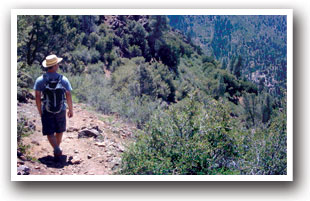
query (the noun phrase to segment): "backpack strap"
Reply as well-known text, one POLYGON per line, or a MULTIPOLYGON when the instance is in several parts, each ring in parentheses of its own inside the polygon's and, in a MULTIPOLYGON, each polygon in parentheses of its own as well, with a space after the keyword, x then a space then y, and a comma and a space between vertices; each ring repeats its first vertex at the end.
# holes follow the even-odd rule
POLYGON ((58 79, 58 83, 61 83, 63 79, 63 75, 60 74, 57 79, 58 79))
POLYGON ((46 72, 45 74, 44 72, 43 77, 43 81, 45 88, 49 80, 49 78, 46 72))
MULTIPOLYGON (((51 80, 47 73, 44 73, 43 76, 43 80, 45 87, 49 81, 50 83, 51 80)), ((58 79, 52 80, 53 81, 57 81, 57 83, 60 83, 62 81, 63 77, 63 75, 59 74, 60 75, 56 78, 58 79)))

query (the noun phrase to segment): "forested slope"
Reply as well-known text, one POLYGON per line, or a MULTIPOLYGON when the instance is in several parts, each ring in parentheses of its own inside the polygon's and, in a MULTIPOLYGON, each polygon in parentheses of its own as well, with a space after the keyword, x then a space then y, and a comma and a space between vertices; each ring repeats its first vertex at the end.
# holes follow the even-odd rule
MULTIPOLYGON (((64 58, 60 68, 72 83, 74 101, 89 104, 99 112, 117 115, 124 119, 137 125, 140 129, 135 136, 135 142, 125 150, 119 174, 286 174, 286 88, 275 80, 271 80, 272 85, 278 87, 282 94, 270 93, 270 87, 266 86, 267 82, 262 82, 258 85, 251 82, 247 75, 248 68, 244 68, 251 59, 245 54, 233 54, 244 50, 238 46, 232 46, 233 51, 220 53, 214 57, 204 53, 195 37, 172 29, 170 25, 175 23, 166 16, 88 16, 18 16, 18 101, 27 101, 27 92, 33 85, 35 78, 42 73, 41 63, 47 55, 53 53, 64 58), (225 60, 231 56, 236 56, 234 62, 227 62, 227 66, 223 65, 225 60)), ((223 49, 216 50, 210 41, 210 51, 219 51, 223 49)), ((221 32, 214 32, 211 38, 215 38, 221 32)), ((215 43, 231 45, 220 40, 215 43)), ((258 52, 262 59, 267 56, 258 52)), ((284 45, 281 40, 278 45, 284 45)), ((262 70, 263 75, 269 75, 262 70)), ((236 30, 242 29, 241 25, 236 30)))
POLYGON ((234 74, 233 64, 242 60, 242 67, 240 71, 240 75, 244 76, 248 79, 267 88, 272 93, 276 96, 283 95, 280 88, 286 88, 286 76, 287 68, 286 64, 287 48, 286 44, 287 30, 286 16, 276 15, 256 15, 250 16, 238 15, 234 16, 224 15, 214 16, 211 15, 207 16, 169 16, 171 26, 183 32, 197 44, 201 47, 203 52, 210 56, 213 56, 221 62, 223 68, 228 70, 234 74))

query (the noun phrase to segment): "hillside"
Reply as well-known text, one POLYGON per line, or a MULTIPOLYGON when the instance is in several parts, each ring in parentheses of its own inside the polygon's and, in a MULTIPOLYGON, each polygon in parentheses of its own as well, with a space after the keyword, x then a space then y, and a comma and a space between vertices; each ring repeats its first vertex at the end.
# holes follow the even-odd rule
MULTIPOLYGON (((34 82, 44 71, 41 63, 46 56, 53 53, 63 58, 59 71, 71 81, 74 106, 79 111, 85 111, 80 106, 85 105, 92 107, 97 117, 104 114, 103 118, 117 117, 125 123, 120 127, 125 127, 129 124, 137 128, 130 131, 135 137, 121 155, 113 151, 116 161, 122 160, 115 174, 282 174, 286 174, 286 80, 281 84, 278 77, 274 75, 283 71, 274 71, 282 57, 272 60, 276 54, 272 54, 270 60, 268 50, 276 51, 273 40, 268 44, 270 34, 258 43, 248 44, 247 38, 254 37, 254 32, 261 31, 259 36, 267 34, 265 24, 252 30, 252 19, 244 20, 216 17, 183 16, 181 21, 174 21, 165 16, 154 16, 122 15, 104 16, 84 15, 82 16, 18 16, 18 29, 17 92, 19 104, 28 108, 32 122, 35 112, 31 92, 34 82), (256 77, 263 76, 266 80, 260 79, 258 84, 250 77, 248 63, 254 58, 259 69, 261 62, 266 64, 266 58, 273 66, 264 66, 267 70, 260 71, 256 77), (199 20, 192 23, 192 32, 188 34, 172 27, 171 22, 185 30, 191 18, 199 20), (202 44, 208 44, 206 49, 219 55, 213 55, 203 51, 202 44), (245 30, 250 30, 248 34, 241 38, 245 30), (261 51, 261 46, 264 42, 266 48, 261 51), (231 30, 230 36, 225 35, 231 30), (251 53, 254 46, 255 54, 251 53)), ((116 129, 117 124, 109 124, 94 117, 87 113, 81 112, 74 121, 69 120, 68 137, 65 142, 84 143, 76 154, 81 153, 84 161, 80 167, 95 163, 100 166, 93 155, 98 154, 109 158, 105 152, 112 151, 107 146, 102 149, 96 148, 87 161, 89 147, 95 141, 72 137, 84 128, 103 131, 103 139, 109 138, 108 143, 121 140, 112 135, 104 136, 116 129)), ((113 160, 101 165, 105 173, 111 173, 111 169, 115 164, 113 160)), ((281 50, 285 45, 284 36, 277 39, 281 50)), ((49 152, 43 150, 40 157, 49 156, 49 152)), ((72 170, 69 164, 65 169, 69 175, 72 170)), ((35 158, 37 150, 31 150, 30 154, 35 158)), ((77 173, 88 172, 85 168, 77 173)), ((39 131, 36 131, 34 136, 39 136, 39 131)), ((47 144, 39 148, 39 153, 47 144)), ((278 24, 277 20, 268 22, 278 24)), ((69 157, 65 162, 71 164, 69 157)), ((73 151, 65 150, 70 155, 73 151)), ((39 124, 37 116, 35 122, 39 124)))
POLYGON ((262 15, 258 16, 213 16, 169 16, 171 26, 181 31, 193 40, 194 43, 198 44, 207 55, 214 56, 217 60, 221 61, 222 67, 231 71, 231 64, 235 62, 238 56, 242 56, 242 75, 248 79, 258 84, 261 84, 267 87, 271 93, 280 94, 280 88, 286 88, 286 42, 286 20, 285 16, 266 16, 262 15))

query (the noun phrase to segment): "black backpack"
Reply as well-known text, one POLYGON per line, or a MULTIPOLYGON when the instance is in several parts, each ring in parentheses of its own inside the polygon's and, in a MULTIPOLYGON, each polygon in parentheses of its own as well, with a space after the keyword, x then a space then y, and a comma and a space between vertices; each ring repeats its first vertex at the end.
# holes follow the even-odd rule
POLYGON ((43 98, 44 106, 46 110, 47 111, 55 114, 61 112, 63 108, 65 101, 65 89, 62 84, 62 80, 63 76, 61 75, 59 75, 57 79, 50 79, 46 73, 45 75, 44 73, 43 78, 45 84, 45 88, 43 91, 43 98))

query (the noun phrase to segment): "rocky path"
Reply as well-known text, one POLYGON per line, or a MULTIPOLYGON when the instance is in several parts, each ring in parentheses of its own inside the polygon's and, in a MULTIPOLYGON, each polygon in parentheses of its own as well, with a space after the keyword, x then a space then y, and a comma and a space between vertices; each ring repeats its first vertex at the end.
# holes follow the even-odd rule
POLYGON ((124 151, 128 142, 132 139, 132 135, 136 128, 133 126, 125 123, 113 116, 102 115, 88 109, 86 105, 82 104, 74 104, 74 116, 71 118, 67 118, 67 132, 64 133, 61 145, 63 152, 63 156, 57 161, 54 160, 53 151, 46 137, 42 135, 41 129, 42 129, 40 118, 36 108, 34 100, 31 100, 27 103, 18 103, 18 118, 25 116, 28 122, 28 126, 31 125, 34 129, 32 134, 22 139, 23 145, 29 145, 27 153, 19 157, 17 166, 18 174, 49 175, 104 175, 113 174, 117 169, 121 161, 121 155, 124 151))

